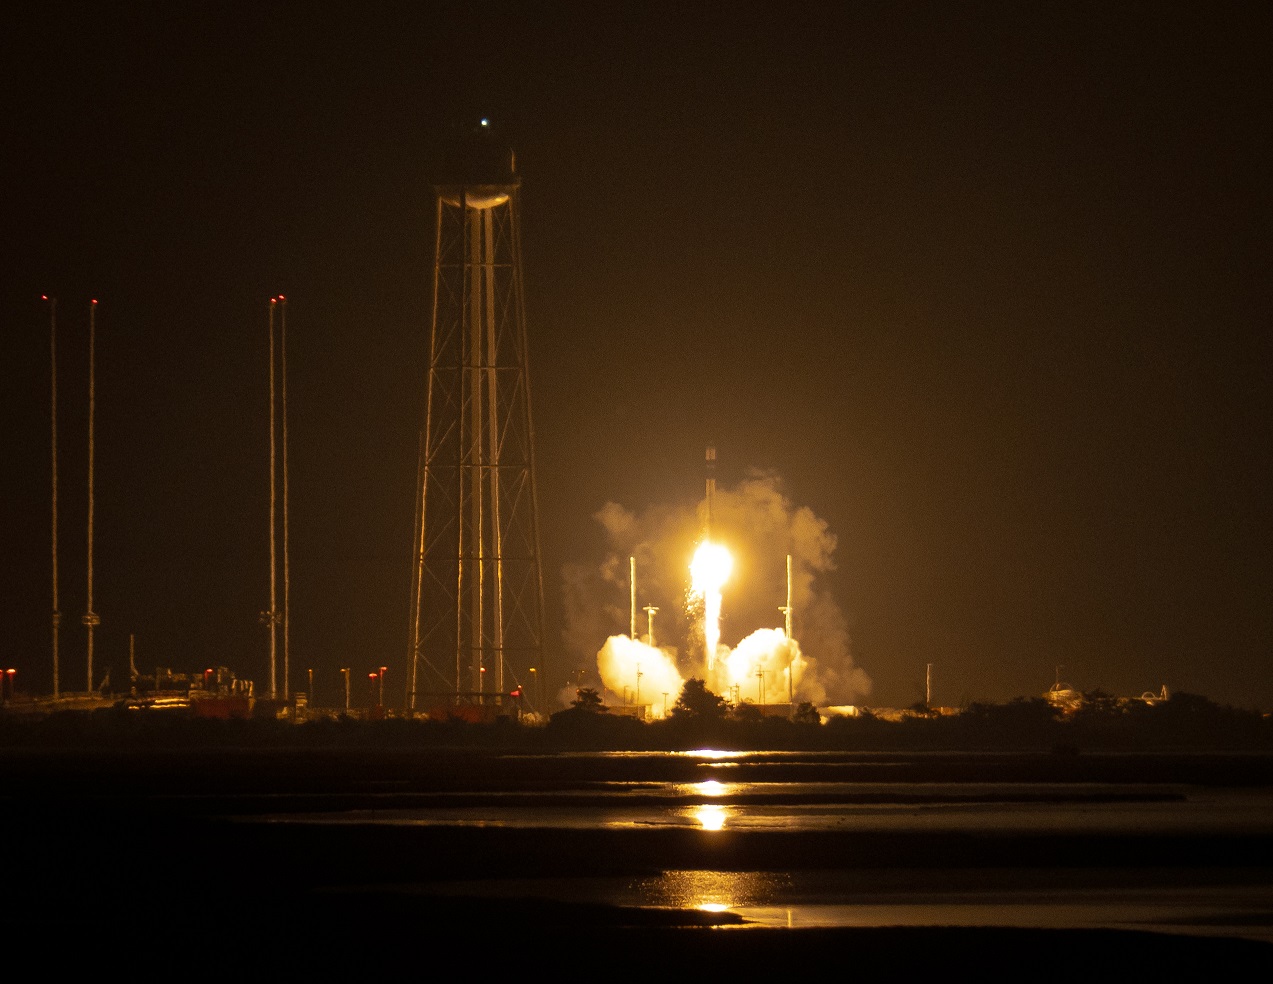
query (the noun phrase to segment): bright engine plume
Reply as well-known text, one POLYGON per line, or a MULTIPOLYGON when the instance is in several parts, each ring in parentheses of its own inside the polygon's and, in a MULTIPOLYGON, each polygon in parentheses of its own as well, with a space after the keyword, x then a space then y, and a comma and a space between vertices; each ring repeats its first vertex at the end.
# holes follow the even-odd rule
POLYGON ((703 608, 703 626, 705 641, 705 660, 707 679, 712 679, 720 637, 721 591, 732 570, 732 558, 725 546, 705 540, 698 548, 690 565, 692 599, 701 600, 703 608))
MULTIPOLYGON (((635 611, 648 604, 660 611, 659 649, 685 678, 703 678, 715 691, 736 700, 809 702, 819 705, 855 704, 871 691, 871 678, 854 662, 847 619, 835 595, 823 583, 823 575, 835 569, 836 538, 825 520, 788 499, 776 472, 753 470, 736 486, 715 488, 709 459, 707 501, 654 503, 637 512, 610 501, 594 515, 606 535, 607 547, 600 561, 575 561, 562 568, 568 646, 585 659, 597 655, 597 642, 613 635, 619 626, 632 635, 635 611), (730 624, 745 628, 733 651, 724 642, 719 593, 728 583, 730 624), (631 597, 632 557, 642 576, 637 599, 631 597), (698 544, 688 573, 687 545, 698 544), (713 664, 713 674, 704 673, 704 662, 713 664)), ((604 685, 618 693, 637 686, 637 648, 612 646, 602 658, 604 685)), ((640 652, 640 703, 661 703, 664 690, 676 697, 675 677, 656 688, 651 674, 659 664, 652 652, 640 652)), ((563 703, 575 694, 572 682, 563 703)))

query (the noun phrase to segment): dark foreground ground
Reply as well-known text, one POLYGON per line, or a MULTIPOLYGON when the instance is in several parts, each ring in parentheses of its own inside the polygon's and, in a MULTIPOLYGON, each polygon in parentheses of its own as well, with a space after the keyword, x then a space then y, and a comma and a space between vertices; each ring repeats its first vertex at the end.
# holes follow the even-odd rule
MULTIPOLYGON (((1045 868, 1067 872, 1129 867, 1133 880, 1188 879, 1219 871, 1236 883, 1273 883, 1273 823, 1223 836, 1146 830, 1129 836, 811 831, 785 833, 680 829, 536 829, 532 826, 415 826, 368 822, 329 824, 279 822, 275 817, 408 809, 442 799, 455 808, 501 796, 532 811, 566 791, 583 807, 601 782, 659 783, 703 779, 702 764, 674 758, 521 758, 488 752, 221 749, 162 753, 97 750, 0 752, 0 802, 5 858, 0 914, 7 956, 89 967, 124 966, 146 979, 186 973, 211 976, 265 969, 328 979, 350 973, 399 971, 416 976, 520 975, 540 971, 570 979, 696 973, 759 975, 890 974, 905 980, 954 973, 999 979, 1059 979, 1106 971, 1230 978, 1273 971, 1273 947, 1250 940, 1136 931, 943 927, 885 927, 788 930, 743 926, 729 913, 565 902, 534 894, 485 899, 434 893, 439 886, 568 877, 647 877, 666 870, 913 871, 955 867, 971 874, 1045 868)), ((873 756, 835 763, 837 781, 943 782, 964 790, 982 783, 1174 783, 1200 786, 1273 785, 1273 760, 1265 756, 873 756)), ((752 781, 809 781, 828 765, 788 758, 756 763, 752 781)), ((1273 912, 1251 912, 1253 924, 1273 926, 1273 912)))

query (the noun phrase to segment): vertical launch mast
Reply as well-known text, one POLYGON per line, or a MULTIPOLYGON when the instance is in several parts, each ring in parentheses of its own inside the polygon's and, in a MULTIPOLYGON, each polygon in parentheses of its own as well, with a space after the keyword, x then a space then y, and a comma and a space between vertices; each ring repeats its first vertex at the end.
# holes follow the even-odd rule
POLYGON ((435 184, 436 226, 432 321, 424 418, 420 441, 411 597, 407 711, 443 705, 499 705, 520 693, 532 667, 543 673, 543 593, 520 242, 519 181, 512 152, 498 143, 486 119, 453 145, 435 184))
MULTIPOLYGON (((705 474, 706 478, 705 497, 705 512, 704 543, 712 543, 713 502, 715 493, 716 452, 714 446, 707 446, 705 454, 705 474)), ((714 683, 716 648, 719 633, 714 637, 705 620, 704 643, 704 655, 705 679, 714 683)), ((705 618, 711 618, 710 613, 705 618)))

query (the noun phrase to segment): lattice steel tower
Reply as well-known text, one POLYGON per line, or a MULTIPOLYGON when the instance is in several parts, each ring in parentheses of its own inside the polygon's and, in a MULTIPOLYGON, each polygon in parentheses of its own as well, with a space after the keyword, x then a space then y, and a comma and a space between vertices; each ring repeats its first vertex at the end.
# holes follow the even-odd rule
POLYGON ((411 601, 407 707, 412 711, 447 705, 526 706, 520 697, 533 669, 542 676, 543 590, 520 240, 519 181, 512 152, 498 144, 485 120, 445 160, 435 185, 436 227, 432 320, 424 419, 420 442, 411 601))

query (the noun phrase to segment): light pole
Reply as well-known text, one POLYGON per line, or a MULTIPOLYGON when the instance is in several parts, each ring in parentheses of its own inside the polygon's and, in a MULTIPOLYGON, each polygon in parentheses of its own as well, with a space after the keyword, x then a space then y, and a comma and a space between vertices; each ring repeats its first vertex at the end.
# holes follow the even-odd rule
POLYGON ((384 702, 384 678, 388 668, 382 665, 379 669, 379 703, 383 708, 384 702))
POLYGON ((283 527, 282 531, 283 547, 283 608, 282 615, 283 643, 283 698, 290 701, 290 658, 289 647, 290 625, 290 589, 288 503, 288 408, 286 342, 286 320, 287 302, 285 296, 280 294, 278 298, 280 311, 281 433, 282 509, 283 527))
POLYGON ((270 701, 277 698, 277 629, 279 622, 277 603, 276 521, 277 511, 276 479, 277 475, 275 398, 275 314, 278 300, 277 296, 270 299, 268 328, 269 332, 269 462, 270 474, 269 497, 269 549, 270 565, 269 610, 260 614, 262 622, 269 626, 270 634, 270 701))
POLYGON ((655 643, 653 631, 653 616, 659 610, 656 606, 648 605, 643 608, 647 612, 648 630, 647 640, 649 646, 654 647, 655 643))
POLYGON ((44 299, 49 302, 50 316, 51 390, 51 437, 52 461, 51 480, 52 500, 51 504, 52 532, 51 542, 52 580, 52 694, 56 700, 60 695, 59 668, 59 629, 61 618, 59 607, 58 572, 58 507, 57 388, 56 323, 56 299, 45 295, 44 299))
POLYGON ((667 716, 667 708, 668 692, 663 692, 664 702, 664 718, 668 717, 667 716))
POLYGON ((643 674, 640 668, 640 663, 636 663, 636 686, 635 703, 639 708, 640 704, 640 681, 643 674))
POLYGON ((87 691, 90 695, 94 691, 93 680, 94 629, 101 621, 93 607, 93 587, 94 477, 95 448, 94 439, 95 395, 95 316, 98 302, 94 298, 90 305, 88 439, 88 479, 87 486, 88 500, 87 523, 87 596, 86 611, 81 620, 87 631, 87 691))
POLYGON ((535 713, 539 713, 539 689, 537 671, 536 667, 530 667, 529 671, 531 675, 532 683, 531 690, 532 704, 532 708, 535 713))
POLYGON ((351 703, 350 684, 350 668, 342 668, 340 671, 344 679, 345 689, 345 711, 349 712, 351 703))

